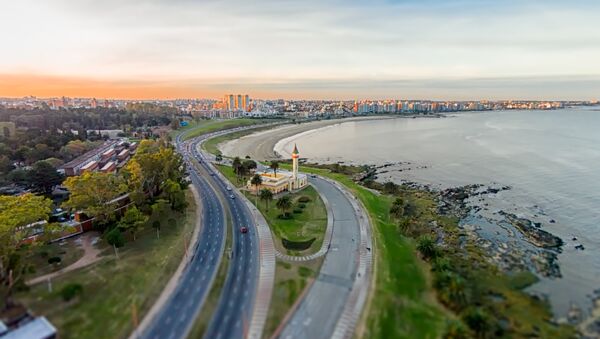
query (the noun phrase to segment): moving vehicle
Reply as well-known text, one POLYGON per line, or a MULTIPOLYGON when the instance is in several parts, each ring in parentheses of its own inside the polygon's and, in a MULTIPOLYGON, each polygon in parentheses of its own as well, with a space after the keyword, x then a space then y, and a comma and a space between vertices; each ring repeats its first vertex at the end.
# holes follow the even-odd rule
POLYGON ((230 196, 231 199, 235 199, 235 197, 233 194, 231 195, 230 196))
POLYGON ((240 232, 243 233, 247 233, 248 231, 247 227, 243 226, 240 228, 240 232))
POLYGON ((226 187, 227 191, 231 191, 231 187, 228 186, 226 187))

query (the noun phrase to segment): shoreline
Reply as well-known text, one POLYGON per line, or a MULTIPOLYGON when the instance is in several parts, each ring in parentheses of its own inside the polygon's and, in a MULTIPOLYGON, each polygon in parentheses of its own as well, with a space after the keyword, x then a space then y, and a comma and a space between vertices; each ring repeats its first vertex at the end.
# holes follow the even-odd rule
MULTIPOLYGON (((232 141, 225 142, 219 145, 219 149, 226 155, 239 156, 248 155, 258 160, 269 160, 282 158, 274 149, 276 145, 284 140, 304 133, 308 133, 326 127, 347 122, 369 120, 403 118, 413 118, 404 116, 379 116, 362 119, 349 119, 318 121, 320 122, 288 126, 254 134, 232 141), (251 146, 242 149, 238 154, 229 154, 231 149, 245 144, 251 146)), ((559 267, 555 255, 561 252, 561 246, 552 245, 550 251, 544 249, 544 245, 539 247, 540 243, 536 244, 536 237, 552 237, 551 233, 545 234, 536 230, 539 226, 531 220, 521 219, 502 210, 500 216, 507 220, 509 225, 496 225, 505 230, 510 227, 511 241, 515 238, 515 233, 519 237, 525 237, 539 252, 526 263, 521 261, 518 266, 524 267, 528 266, 529 271, 535 273, 540 277, 553 277, 557 278, 561 276, 559 267)), ((489 250, 491 246, 498 256, 494 259, 499 259, 500 255, 504 256, 508 254, 506 241, 500 241, 494 244, 488 240, 485 236, 479 235, 481 247, 489 250)), ((554 314, 555 319, 572 323, 572 311, 579 313, 576 308, 571 308, 568 314, 554 314)), ((481 227, 466 220, 463 230, 474 236, 481 227)), ((469 207, 477 212, 478 208, 486 208, 473 205, 469 207)), ((521 247, 521 253, 527 252, 531 254, 530 250, 521 247)), ((511 266, 517 264, 516 259, 511 265, 505 265, 504 270, 511 266)), ((587 322, 585 318, 575 322, 580 324, 587 322)), ((597 299, 590 298, 593 303, 597 305, 597 299)), ((424 118, 440 118, 436 116, 430 117, 420 116, 424 118)), ((593 315, 593 308, 587 315, 593 315)), ((431 189, 428 184, 424 184, 427 188, 431 189)), ((502 269, 501 265, 497 265, 502 269)))
MULTIPOLYGON (((237 139, 226 141, 217 145, 217 148, 226 156, 243 158, 247 156, 259 161, 279 160, 281 157, 274 149, 276 144, 282 140, 299 134, 316 130, 326 127, 349 122, 377 120, 392 119, 405 119, 419 116, 405 116, 378 115, 379 116, 354 117, 339 119, 322 120, 286 125, 251 134, 237 139)), ((438 118, 441 116, 423 116, 429 118, 438 118)))

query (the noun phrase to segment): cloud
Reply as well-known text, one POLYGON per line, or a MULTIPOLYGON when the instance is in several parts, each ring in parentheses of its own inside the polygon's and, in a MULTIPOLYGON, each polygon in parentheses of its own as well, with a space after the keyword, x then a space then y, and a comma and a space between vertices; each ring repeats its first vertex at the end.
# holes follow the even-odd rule
MULTIPOLYGON (((363 79, 385 83, 399 79, 458 79, 545 77, 600 75, 600 26, 596 23, 600 6, 591 1, 497 1, 451 0, 303 1, 275 0, 261 1, 175 0, 128 1, 54 0, 43 1, 21 0, 6 5, 0 16, 0 40, 11 52, 0 54, 0 72, 7 73, 91 78, 106 82, 127 80, 144 82, 172 81, 184 84, 188 80, 236 85, 235 79, 249 79, 253 83, 269 84, 275 79, 288 84, 315 82, 315 89, 323 89, 322 84, 343 79, 363 79), (26 19, 14 13, 26 13, 26 19)), ((365 93, 372 93, 371 88, 363 87, 365 93)))

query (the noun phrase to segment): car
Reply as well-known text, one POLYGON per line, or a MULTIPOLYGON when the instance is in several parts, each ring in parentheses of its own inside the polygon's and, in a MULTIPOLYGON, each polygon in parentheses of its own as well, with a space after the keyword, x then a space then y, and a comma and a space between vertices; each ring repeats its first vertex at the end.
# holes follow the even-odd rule
POLYGON ((235 197, 233 194, 231 195, 230 196, 231 199, 235 199, 235 197))
POLYGON ((227 186, 226 189, 227 191, 231 191, 231 187, 227 186))
POLYGON ((247 233, 248 231, 247 227, 243 226, 240 228, 240 232, 243 233, 247 233))

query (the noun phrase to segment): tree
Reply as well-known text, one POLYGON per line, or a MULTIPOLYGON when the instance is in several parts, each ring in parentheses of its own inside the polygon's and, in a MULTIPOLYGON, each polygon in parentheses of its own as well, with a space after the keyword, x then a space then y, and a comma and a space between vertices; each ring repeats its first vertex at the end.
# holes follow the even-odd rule
POLYGON ((42 193, 47 194, 51 193, 54 186, 58 185, 62 182, 64 177, 59 173, 56 170, 51 164, 45 161, 39 161, 34 164, 32 169, 30 172, 30 178, 31 184, 35 190, 42 193))
POLYGON ((10 159, 5 155, 0 155, 0 174, 3 174, 8 173, 13 170, 14 167, 10 159))
POLYGON ((23 227, 42 220, 47 220, 51 211, 52 201, 43 197, 28 193, 20 196, 8 196, 0 195, 0 281, 4 294, 5 302, 11 305, 12 288, 21 278, 26 271, 27 265, 21 261, 17 251, 22 240, 38 232, 38 227, 23 227))
POLYGON ((219 151, 217 151, 215 157, 215 162, 216 160, 219 164, 223 159, 223 157, 221 152, 219 151))
POLYGON ((276 177, 276 173, 279 168, 279 162, 277 161, 271 161, 269 166, 273 171, 275 177, 276 177))
POLYGON ((161 196, 167 199, 170 203, 172 209, 176 211, 182 212, 187 206, 186 198, 185 197, 185 192, 181 188, 180 184, 177 183, 170 179, 167 179, 162 187, 162 192, 161 196))
POLYGON ((232 162, 232 166, 234 173, 235 173, 239 176, 240 169, 242 166, 242 165, 241 161, 239 157, 235 157, 232 162))
POLYGON ((119 223, 119 228, 122 230, 128 230, 133 237, 133 239, 135 242, 137 233, 143 229, 145 225, 149 218, 143 214, 135 205, 127 210, 122 218, 119 223))
POLYGON ((257 198, 259 194, 259 187, 262 183, 262 178, 259 174, 255 174, 251 179, 251 184, 255 186, 256 194, 257 198))
POLYGON ((123 180, 114 174, 97 172, 92 172, 77 176, 69 177, 64 181, 64 185, 69 190, 70 194, 69 199, 63 203, 64 207, 76 210, 82 211, 89 216, 94 217, 100 224, 104 224, 113 219, 114 215, 115 205, 112 201, 121 195, 126 191, 126 186, 123 180))
POLYGON ((417 249, 425 259, 429 259, 434 258, 438 255, 438 252, 437 247, 434 241, 431 237, 427 235, 422 235, 417 241, 417 249))
POLYGON ((157 239, 161 238, 160 237, 160 230, 162 225, 162 221, 167 217, 170 209, 170 205, 168 201, 163 199, 159 199, 151 206, 152 212, 151 217, 152 223, 152 227, 156 229, 157 235, 157 239))
POLYGON ((118 248, 123 247, 125 243, 125 240, 119 228, 117 226, 110 231, 106 234, 106 239, 109 245, 112 245, 115 253, 116 258, 119 259, 118 250, 118 248))
POLYGON ((287 210, 288 210, 292 207, 292 203, 290 197, 287 195, 285 195, 278 199, 276 204, 278 208, 282 210, 282 213, 287 214, 287 210))
POLYGON ((261 189, 260 192, 260 200, 264 201, 266 205, 266 209, 268 212, 269 208, 269 202, 273 200, 273 194, 270 190, 266 189, 261 189))

